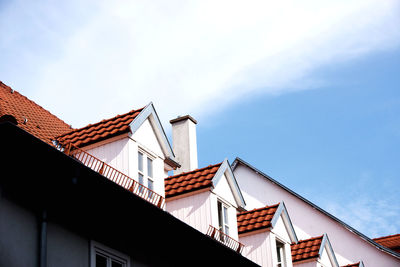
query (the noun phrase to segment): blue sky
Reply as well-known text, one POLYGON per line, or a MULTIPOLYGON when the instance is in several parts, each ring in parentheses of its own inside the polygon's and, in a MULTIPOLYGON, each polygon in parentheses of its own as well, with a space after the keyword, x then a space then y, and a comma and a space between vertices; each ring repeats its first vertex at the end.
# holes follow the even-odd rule
POLYGON ((400 194, 399 190, 400 84, 400 4, 397 0, 295 1, 192 1, 171 0, 166 3, 159 1, 50 1, 0 0, 0 54, 0 79, 75 127, 79 127, 143 106, 153 101, 168 134, 170 130, 168 120, 179 115, 192 114, 198 121, 199 166, 203 166, 222 161, 226 157, 231 161, 238 156, 332 213, 371 237, 400 232, 400 194))

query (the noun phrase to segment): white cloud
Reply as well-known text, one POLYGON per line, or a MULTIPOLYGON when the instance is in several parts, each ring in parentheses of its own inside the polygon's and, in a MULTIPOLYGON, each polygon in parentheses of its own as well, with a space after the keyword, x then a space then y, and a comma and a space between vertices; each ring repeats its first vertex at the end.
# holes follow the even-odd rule
POLYGON ((326 209, 331 213, 354 228, 372 238, 395 234, 400 232, 400 225, 397 223, 400 219, 400 207, 396 203, 395 199, 391 199, 387 196, 380 196, 379 198, 367 197, 368 196, 358 194, 353 196, 345 202, 341 204, 337 202, 331 202, 326 205, 326 209))
POLYGON ((75 127, 139 107, 153 100, 163 121, 187 112, 199 118, 238 100, 259 93, 279 94, 290 90, 307 89, 310 85, 310 73, 317 68, 398 45, 400 40, 399 17, 400 6, 397 0, 297 1, 121 1, 99 2, 71 1, 61 7, 58 2, 45 1, 40 4, 30 4, 26 1, 16 1, 3 11, 0 26, 4 28, 7 40, 0 41, 1 50, 16 52, 20 66, 3 67, 9 77, 23 76, 28 84, 18 83, 31 90, 33 98, 75 127), (4 26, 16 24, 19 31, 4 26))

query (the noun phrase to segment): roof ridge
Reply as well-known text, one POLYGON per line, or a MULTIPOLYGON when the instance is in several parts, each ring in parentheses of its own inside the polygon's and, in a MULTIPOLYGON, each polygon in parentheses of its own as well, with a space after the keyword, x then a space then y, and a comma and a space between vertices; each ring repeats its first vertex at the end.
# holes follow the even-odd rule
POLYGON ((262 210, 272 208, 276 206, 279 206, 280 204, 280 202, 276 203, 278 204, 269 205, 269 206, 267 205, 263 207, 259 208, 255 208, 251 210, 247 211, 240 212, 238 215, 243 215, 253 212, 262 210))
POLYGON ((121 117, 132 114, 136 112, 141 112, 144 108, 143 106, 142 108, 130 110, 131 111, 121 114, 119 114, 113 117, 106 119, 104 119, 95 123, 84 126, 83 127, 74 129, 69 132, 63 134, 55 137, 55 139, 58 139, 66 135, 69 135, 75 132, 81 131, 87 129, 91 127, 94 127, 101 124, 102 123, 120 118, 121 117))
POLYGON ((206 166, 206 167, 199 168, 191 171, 179 173, 179 174, 166 177, 165 180, 170 180, 168 179, 176 178, 180 176, 189 174, 204 170, 210 168, 215 167, 222 164, 224 162, 222 162, 215 164, 206 166))
POLYGON ((301 242, 308 242, 314 240, 323 238, 324 235, 320 235, 322 236, 312 237, 308 239, 299 240, 297 243, 298 244, 301 242))
POLYGON ((30 99, 24 95, 20 93, 16 90, 15 90, 11 87, 7 85, 1 81, 0 82, 0 88, 2 87, 5 89, 10 89, 10 91, 9 93, 13 94, 17 93, 20 97, 22 97, 31 103, 50 114, 52 116, 60 121, 70 128, 71 128, 71 125, 67 123, 66 122, 55 115, 48 110, 44 108, 40 105, 38 104, 34 101, 30 99))

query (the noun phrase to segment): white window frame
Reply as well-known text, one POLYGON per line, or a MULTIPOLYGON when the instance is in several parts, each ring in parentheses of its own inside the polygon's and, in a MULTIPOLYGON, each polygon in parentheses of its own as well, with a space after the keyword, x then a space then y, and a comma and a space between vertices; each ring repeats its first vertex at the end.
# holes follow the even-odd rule
POLYGON ((230 206, 228 205, 223 201, 219 199, 217 199, 217 205, 218 223, 218 228, 225 234, 229 236, 230 236, 230 232, 231 228, 229 222, 229 210, 230 206), (222 230, 221 228, 220 221, 220 217, 219 202, 221 205, 221 210, 222 226, 222 230), (226 232, 226 227, 229 230, 227 231, 226 232))
POLYGON ((110 248, 102 244, 92 240, 90 243, 90 267, 96 267, 96 255, 101 255, 106 257, 109 259, 108 262, 107 267, 111 267, 111 259, 121 262, 123 265, 123 267, 130 267, 130 257, 120 252, 110 248))
POLYGON ((143 180, 141 184, 146 187, 154 191, 155 180, 154 177, 154 165, 155 157, 153 156, 148 152, 142 148, 138 146, 137 161, 138 165, 137 171, 138 169, 138 181, 140 184, 139 175, 143 175, 143 180), (151 160, 152 164, 152 177, 148 175, 148 161, 151 160), (142 170, 139 170, 139 153, 142 154, 142 170), (149 180, 152 184, 152 186, 150 186, 149 180))
POLYGON ((277 261, 275 265, 277 267, 286 267, 287 265, 286 250, 285 248, 286 242, 283 241, 276 237, 275 238, 275 243, 276 249, 275 254, 276 252, 276 259, 277 261), (280 255, 281 260, 279 263, 278 258, 278 252, 280 255), (279 253, 278 250, 278 244, 282 245, 280 247, 279 253))

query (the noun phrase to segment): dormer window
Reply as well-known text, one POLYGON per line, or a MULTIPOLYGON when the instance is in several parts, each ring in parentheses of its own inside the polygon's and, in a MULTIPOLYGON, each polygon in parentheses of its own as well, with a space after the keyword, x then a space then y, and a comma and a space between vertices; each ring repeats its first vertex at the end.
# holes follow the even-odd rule
POLYGON ((222 201, 218 201, 218 212, 219 230, 221 231, 227 235, 229 235, 229 231, 228 214, 228 207, 221 202, 222 201))
POLYGON ((285 252, 285 248, 284 243, 280 242, 281 241, 276 240, 276 248, 277 258, 277 262, 276 266, 279 267, 284 267, 286 266, 285 261, 286 257, 285 252))
POLYGON ((154 190, 154 186, 153 167, 153 158, 148 154, 141 150, 139 150, 138 153, 138 181, 140 184, 145 186, 152 190, 154 190))

